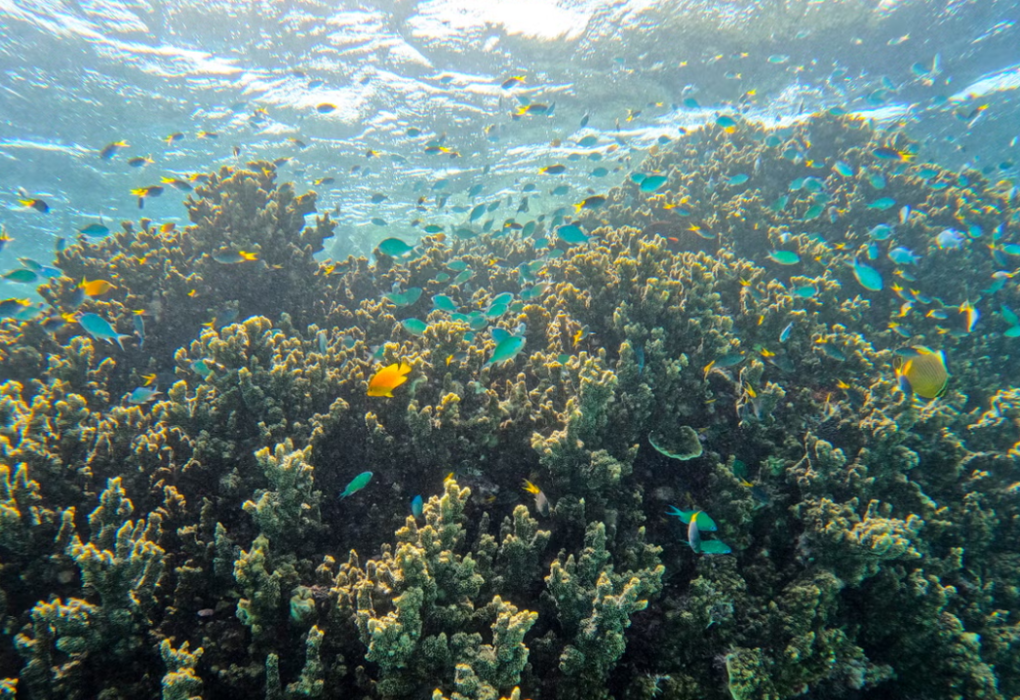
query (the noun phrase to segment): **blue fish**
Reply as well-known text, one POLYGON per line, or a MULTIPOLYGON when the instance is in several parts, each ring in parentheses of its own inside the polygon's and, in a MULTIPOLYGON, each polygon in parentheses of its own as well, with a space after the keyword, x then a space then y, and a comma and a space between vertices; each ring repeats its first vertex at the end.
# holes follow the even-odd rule
POLYGON ((93 222, 79 229, 79 233, 89 236, 99 237, 104 236, 110 233, 110 229, 102 223, 97 223, 93 222))
POLYGON ((423 512, 423 499, 421 495, 416 495, 411 501, 410 506, 412 514, 416 518, 420 518, 423 512))
POLYGON ((127 402, 134 405, 140 405, 154 399, 154 398, 161 393, 154 387, 149 387, 141 386, 134 389, 128 397, 127 402))
POLYGON ((135 331, 139 338, 139 348, 143 348, 145 337, 144 316, 140 313, 133 314, 132 320, 135 331))
POLYGON ((960 232, 950 228, 942 231, 936 237, 936 244, 938 248, 942 250, 951 249, 960 249, 963 245, 965 241, 964 237, 960 232))
POLYGON ((855 277, 860 284, 866 289, 873 291, 880 291, 883 287, 883 281, 880 273, 873 268, 865 264, 861 263, 855 259, 851 263, 855 277))
POLYGON ((569 244, 581 244, 586 243, 590 240, 589 236, 585 234, 581 228, 575 224, 560 226, 557 230, 557 235, 560 239, 569 244))
POLYGON ((886 224, 878 224, 869 231, 869 237, 876 241, 883 241, 889 239, 893 233, 893 228, 886 224))
POLYGON ((789 338, 791 334, 795 324, 792 320, 780 333, 779 340, 781 343, 785 343, 789 338))
POLYGON ((908 264, 912 265, 916 265, 921 258, 920 256, 915 254, 907 248, 900 246, 889 251, 888 256, 892 261, 899 265, 904 265, 908 264))
POLYGON ((83 313, 78 320, 79 324, 94 338, 104 340, 108 342, 115 341, 123 351, 122 339, 131 337, 126 335, 119 335, 110 323, 96 313, 83 313))

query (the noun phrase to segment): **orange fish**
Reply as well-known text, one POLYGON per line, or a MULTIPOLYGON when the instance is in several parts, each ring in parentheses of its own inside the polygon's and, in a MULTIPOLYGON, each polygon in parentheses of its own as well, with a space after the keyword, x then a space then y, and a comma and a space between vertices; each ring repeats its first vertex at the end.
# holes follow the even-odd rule
POLYGON ((116 286, 105 280, 98 280, 88 281, 83 279, 81 284, 79 285, 85 292, 88 296, 93 297, 103 295, 111 289, 116 288, 116 286))
POLYGON ((375 373, 369 381, 369 385, 367 393, 368 396, 383 397, 392 397, 395 388, 407 381, 407 375, 411 370, 411 366, 400 362, 384 368, 375 373))

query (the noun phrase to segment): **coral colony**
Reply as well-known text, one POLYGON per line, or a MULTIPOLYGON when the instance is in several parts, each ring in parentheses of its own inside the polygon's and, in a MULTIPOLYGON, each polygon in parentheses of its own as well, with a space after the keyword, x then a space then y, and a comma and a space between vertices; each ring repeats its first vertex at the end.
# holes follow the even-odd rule
POLYGON ((1020 395, 1005 379, 1017 376, 1017 284, 1008 282, 1019 247, 1015 199, 976 173, 953 173, 913 159, 907 142, 886 142, 861 120, 823 113, 792 129, 768 132, 732 116, 656 151, 622 185, 554 217, 527 218, 487 233, 470 226, 380 242, 372 259, 316 260, 336 221, 314 214, 316 197, 277 183, 274 165, 259 161, 206 176, 186 199, 190 226, 125 223, 105 237, 69 242, 40 281, 43 307, 8 299, 0 331, 0 608, 4 619, 0 696, 40 699, 351 698, 460 700, 646 698, 765 700, 798 697, 1008 698, 1020 695, 1017 425, 1020 395))

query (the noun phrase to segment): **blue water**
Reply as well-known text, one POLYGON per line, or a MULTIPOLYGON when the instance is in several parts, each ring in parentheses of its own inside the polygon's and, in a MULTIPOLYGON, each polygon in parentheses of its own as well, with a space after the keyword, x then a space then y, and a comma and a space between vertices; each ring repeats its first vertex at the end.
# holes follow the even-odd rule
MULTIPOLYGON (((413 204, 422 196, 450 195, 445 224, 463 220, 461 208, 516 192, 531 181, 540 189, 528 199, 533 211, 550 210, 614 186, 655 142, 714 119, 716 111, 737 104, 748 119, 781 124, 835 105, 922 140, 921 157, 955 168, 967 165, 1013 178, 1016 166, 999 171, 999 164, 1017 161, 1018 12, 1015 2, 806 2, 794 3, 640 2, 384 2, 333 7, 321 2, 40 2, 0 2, 0 190, 4 197, 0 218, 19 238, 0 255, 0 269, 10 268, 16 256, 45 257, 57 237, 67 237, 89 222, 136 218, 139 213, 161 220, 181 220, 183 193, 170 189, 139 212, 130 190, 248 160, 288 158, 281 176, 309 188, 317 178, 334 177, 333 185, 319 185, 319 209, 341 212, 334 254, 367 253, 387 235, 415 236, 413 204), (586 158, 563 178, 571 191, 555 198, 537 168, 570 157, 586 158), (52 209, 46 216, 16 203, 19 189, 46 201, 52 209), (553 115, 509 117, 528 101, 554 105, 553 115), (98 149, 120 139, 130 144, 109 161, 98 158, 98 149), (425 154, 425 145, 444 136, 443 144, 461 155, 425 154), (154 162, 136 170, 125 163, 134 156, 151 156, 154 162), (596 134, 598 146, 579 150, 576 141, 596 134), (972 122, 959 117, 986 103, 989 107, 972 122), (524 82, 505 90, 500 85, 511 76, 524 76, 524 82), (916 62, 932 73, 920 76, 910 70, 916 62), (173 132, 185 137, 171 146, 164 141, 173 132), (326 115, 315 109, 323 103, 336 107, 326 115), (380 204, 370 203, 374 192, 387 195, 380 204), (600 178, 589 173, 602 165, 608 172, 600 178), (198 138, 199 131, 216 132, 218 138, 198 138)), ((20 292, 4 284, 0 294, 20 292)))

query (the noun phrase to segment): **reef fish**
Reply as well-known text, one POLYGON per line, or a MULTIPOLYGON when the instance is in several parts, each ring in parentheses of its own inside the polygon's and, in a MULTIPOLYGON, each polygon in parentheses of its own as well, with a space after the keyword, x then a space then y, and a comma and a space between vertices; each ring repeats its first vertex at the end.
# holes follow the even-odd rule
POLYGON ((88 224, 79 230, 79 233, 90 236, 104 236, 110 233, 110 229, 102 223, 93 222, 88 224))
POLYGON ((715 522, 703 511, 684 511, 671 506, 668 514, 681 518, 682 522, 688 525, 688 542, 694 552, 701 554, 727 554, 732 551, 730 547, 720 540, 702 540, 701 531, 711 532, 717 529, 715 522))
POLYGON ((888 256, 893 262, 899 265, 916 265, 921 259, 919 255, 913 253, 910 249, 900 246, 889 251, 888 256))
POLYGON ((402 257, 413 251, 413 247, 402 240, 398 238, 387 238, 380 242, 377 247, 383 253, 392 257, 402 257))
POLYGON ((221 249, 212 253, 211 256, 215 261, 221 264, 238 264, 246 262, 258 261, 258 253, 242 251, 235 251, 228 249, 221 249))
POLYGON ((557 237, 569 244, 581 244, 586 243, 590 240, 589 236, 585 234, 581 228, 575 224, 570 224, 561 226, 557 229, 557 237))
POLYGON ((946 367, 943 351, 935 351, 923 346, 912 346, 907 356, 897 355, 895 372, 901 389, 908 395, 912 393, 926 399, 933 399, 942 395, 946 390, 950 376, 946 367))
POLYGON ((960 249, 966 240, 960 232, 950 228, 942 231, 936 236, 936 244, 938 248, 942 250, 951 249, 960 249))
POLYGON ((872 150, 872 154, 878 159, 883 160, 897 160, 903 162, 908 162, 914 158, 914 154, 910 153, 906 151, 884 146, 880 146, 872 150))
POLYGON ((387 300, 399 307, 409 306, 417 302, 422 293, 421 287, 412 287, 401 293, 393 292, 384 296, 387 300))
POLYGON ((767 257, 772 261, 782 265, 794 265, 800 262, 799 256, 796 252, 790 251, 771 251, 767 257))
POLYGON ((852 167, 842 161, 837 161, 833 166, 833 170, 843 177, 852 177, 854 174, 852 167))
POLYGON ((423 510, 423 499, 421 495, 417 495, 411 500, 410 507, 413 517, 418 518, 422 516, 423 510))
POLYGON ((639 184, 640 191, 647 193, 656 191, 666 184, 668 178, 664 175, 647 175, 642 178, 639 184))
POLYGON ((104 340, 108 342, 115 341, 123 351, 122 339, 132 337, 127 335, 119 335, 110 323, 96 313, 83 313, 78 319, 78 323, 94 338, 104 340))
POLYGON ((354 494, 364 488, 371 480, 373 476, 373 472, 369 471, 365 471, 354 477, 347 485, 344 490, 339 496, 340 499, 343 499, 354 494))
POLYGON ((153 387, 140 386, 134 389, 129 395, 127 399, 128 403, 135 405, 140 405, 154 399, 160 392, 153 387))
POLYGON ((376 372, 369 381, 367 395, 377 397, 392 397, 394 389, 407 381, 407 376, 411 370, 411 366, 403 362, 399 362, 388 366, 376 372))
POLYGON ((96 280, 88 281, 83 279, 79 286, 85 291, 85 294, 91 297, 101 296, 111 290, 117 288, 113 284, 105 280, 96 280))
POLYGON ((409 318, 400 322, 403 328, 413 335, 418 336, 422 336, 428 328, 428 324, 426 322, 416 318, 409 318))
POLYGON ((855 259, 851 264, 856 279, 864 288, 873 291, 880 291, 883 287, 883 281, 880 273, 875 269, 865 264, 861 263, 855 259))
POLYGON ((510 335, 498 341, 492 355, 484 365, 489 366, 507 361, 513 359, 524 348, 526 338, 514 335, 510 335))
POLYGON ((529 493, 534 495, 536 509, 542 516, 548 516, 550 511, 550 502, 546 496, 539 487, 525 479, 523 483, 523 489, 529 493))

